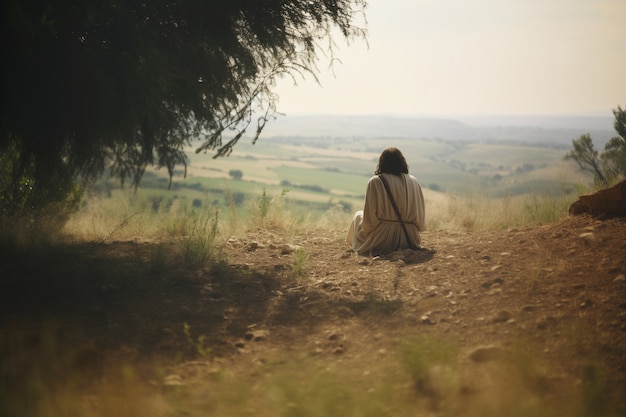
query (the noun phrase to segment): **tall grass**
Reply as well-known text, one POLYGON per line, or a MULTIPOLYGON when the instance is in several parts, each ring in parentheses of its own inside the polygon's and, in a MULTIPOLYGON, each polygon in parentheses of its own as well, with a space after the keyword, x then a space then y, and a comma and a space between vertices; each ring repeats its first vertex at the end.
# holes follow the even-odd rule
POLYGON ((305 272, 307 265, 307 261, 309 258, 309 254, 307 250, 303 248, 297 248, 294 253, 294 260, 292 266, 292 270, 293 274, 297 277, 301 277, 305 272))
POLYGON ((110 198, 103 198, 95 196, 84 200, 78 213, 72 216, 66 225, 64 230, 66 234, 80 240, 98 242, 107 242, 117 240, 127 240, 140 236, 147 239, 159 238, 170 211, 165 212, 165 208, 161 208, 157 211, 151 209, 150 204, 147 198, 143 198, 129 191, 120 190, 113 193, 110 198))
POLYGON ((193 210, 187 215, 182 217, 181 222, 175 227, 184 229, 180 239, 180 245, 184 262, 189 265, 196 266, 217 261, 221 258, 221 244, 218 244, 220 219, 218 209, 208 207, 198 211, 193 210))
POLYGON ((426 202, 426 213, 428 228, 432 230, 465 231, 492 230, 500 230, 515 227, 525 227, 558 221, 567 217, 569 205, 577 199, 577 195, 568 193, 564 191, 557 195, 546 192, 530 192, 520 196, 500 198, 487 197, 479 192, 471 189, 460 195, 451 194, 441 195, 426 202))
MULTIPOLYGON (((590 191, 580 186, 576 193, 569 193, 564 189, 558 194, 535 190, 523 195, 500 198, 488 197, 478 190, 469 186, 460 194, 446 194, 431 192, 426 194, 426 218, 429 230, 467 231, 492 230, 529 226, 557 221, 567 217, 568 206, 576 200, 578 195, 590 191)), ((191 208, 190 202, 176 198, 169 204, 164 204, 155 209, 148 196, 121 191, 113 194, 112 198, 94 198, 85 200, 79 212, 71 217, 65 228, 66 233, 84 240, 98 241, 127 240, 138 238, 157 240, 190 234, 194 228, 193 222, 206 222, 207 213, 201 214, 205 219, 197 218, 201 211, 214 209, 206 203, 200 208, 191 208)), ((244 207, 238 206, 231 200, 227 213, 219 213, 219 224, 220 234, 240 235, 249 230, 262 229, 276 231, 289 235, 312 232, 324 233, 334 238, 342 238, 345 234, 353 213, 349 213, 340 205, 336 205, 320 215, 308 213, 302 210, 295 210, 289 199, 289 190, 285 189, 278 195, 272 194, 264 187, 258 196, 244 207)), ((228 200, 228 188, 225 193, 228 200)))
POLYGON ((290 189, 283 189, 278 196, 271 195, 265 187, 249 209, 249 216, 245 228, 248 230, 256 230, 261 229, 279 233, 291 236, 310 230, 313 223, 312 218, 306 213, 300 212, 292 209, 287 198, 290 189))

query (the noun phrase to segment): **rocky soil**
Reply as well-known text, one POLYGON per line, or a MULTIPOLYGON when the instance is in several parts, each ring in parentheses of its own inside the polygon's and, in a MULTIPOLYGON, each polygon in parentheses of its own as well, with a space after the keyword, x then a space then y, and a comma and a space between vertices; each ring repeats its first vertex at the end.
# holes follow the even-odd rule
POLYGON ((583 365, 591 360, 601 363, 606 370, 622 379, 626 376, 626 221, 619 219, 598 220, 590 217, 573 217, 561 222, 530 228, 488 232, 453 233, 441 231, 428 232, 423 235, 424 250, 416 252, 408 250, 373 259, 353 254, 345 242, 314 236, 299 236, 285 245, 279 237, 264 233, 230 241, 229 256, 235 268, 262 276, 285 275, 281 283, 269 288, 262 285, 250 294, 251 300, 233 305, 215 295, 215 302, 224 302, 229 322, 240 321, 241 334, 231 333, 227 344, 234 346, 233 354, 259 353, 270 346, 277 349, 304 348, 312 352, 359 356, 386 349, 402 334, 429 334, 456 339, 469 357, 481 351, 497 352, 521 338, 540 348, 538 361, 549 364, 558 377, 574 377, 583 365), (302 276, 288 279, 293 269, 294 248, 301 248, 309 255, 302 276), (577 346, 572 346, 571 332, 577 333, 577 346), (253 343, 261 337, 265 343, 253 343))
MULTIPOLYGON (((46 328, 54 331, 60 363, 99 375, 110 363, 124 361, 136 364, 158 362, 171 364, 159 385, 190 385, 217 361, 224 367, 244 370, 277 358, 303 354, 343 366, 362 369, 390 360, 406 337, 419 336, 458 344, 459 360, 476 367, 520 350, 526 351, 532 363, 544 369, 538 389, 548 391, 563 384, 583 383, 588 369, 595 369, 618 387, 626 387, 626 219, 620 218, 600 219, 582 216, 540 226, 512 230, 459 233, 432 231, 423 234, 424 250, 397 252, 384 257, 370 258, 354 255, 343 240, 317 234, 287 236, 262 229, 229 239, 225 249, 226 262, 213 268, 162 269, 157 260, 173 252, 171 244, 124 242, 82 247, 79 251, 33 255, 33 264, 24 265, 23 255, 3 254, 1 299, 2 327, 2 374, 4 383, 18 377, 28 359, 44 345, 46 328)), ((619 389, 610 391, 625 408, 619 389)))

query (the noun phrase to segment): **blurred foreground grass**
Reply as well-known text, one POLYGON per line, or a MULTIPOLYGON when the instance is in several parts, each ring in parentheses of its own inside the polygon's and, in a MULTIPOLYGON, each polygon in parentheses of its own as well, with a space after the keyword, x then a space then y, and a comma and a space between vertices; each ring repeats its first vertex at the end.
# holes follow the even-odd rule
POLYGON ((8 416, 160 417, 169 416, 248 416, 252 417, 295 416, 310 417, 333 416, 393 417, 412 416, 465 416, 498 417, 515 416, 556 417, 621 416, 624 410, 623 387, 611 385, 593 365, 586 366, 580 380, 552 381, 532 359, 532 353, 520 351, 480 367, 464 361, 455 347, 454 340, 425 336, 408 338, 402 342, 397 352, 374 358, 365 358, 355 363, 294 351, 258 362, 245 360, 225 361, 209 358, 172 364, 170 360, 155 360, 138 364, 118 357, 94 358, 95 351, 84 348, 60 352, 54 343, 55 337, 48 326, 40 335, 41 339, 16 342, 16 333, 7 335, 7 328, 3 329, 3 371, 0 389, 0 414, 8 416), (95 374, 93 362, 104 360, 103 370, 95 374))

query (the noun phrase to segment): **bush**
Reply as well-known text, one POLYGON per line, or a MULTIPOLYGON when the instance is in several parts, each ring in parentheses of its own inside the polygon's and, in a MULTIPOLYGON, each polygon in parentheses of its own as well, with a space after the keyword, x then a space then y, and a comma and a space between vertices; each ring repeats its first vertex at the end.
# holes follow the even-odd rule
POLYGON ((17 145, 11 144, 0 155, 0 220, 3 224, 3 230, 11 230, 20 234, 28 233, 33 236, 46 234, 60 230, 67 221, 70 215, 78 210, 83 193, 83 187, 79 185, 68 172, 64 175, 52 174, 43 182, 34 180, 37 169, 33 161, 24 159, 17 145))

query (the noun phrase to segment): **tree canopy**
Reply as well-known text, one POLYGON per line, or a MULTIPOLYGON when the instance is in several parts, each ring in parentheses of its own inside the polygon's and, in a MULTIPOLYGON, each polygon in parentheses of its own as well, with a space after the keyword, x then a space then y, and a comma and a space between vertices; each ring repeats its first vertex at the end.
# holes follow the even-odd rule
POLYGON ((241 180, 243 176, 243 172, 241 170, 237 169, 233 169, 229 171, 229 175, 234 179, 237 180, 241 180))
POLYGON ((277 98, 271 91, 277 77, 316 76, 319 53, 332 54, 334 34, 349 40, 364 37, 364 29, 354 23, 366 6, 366 0, 153 0, 4 0, 2 7, 2 113, 0 121, 0 150, 14 161, 11 170, 1 174, 13 182, 3 188, 18 188, 27 176, 31 186, 42 188, 53 178, 97 178, 108 166, 119 178, 138 184, 147 165, 165 167, 172 176, 175 165, 186 163, 184 149, 194 137, 202 139, 198 151, 215 151, 216 156, 227 155, 247 129, 252 129, 253 140, 257 139, 266 122, 276 113, 277 98))
POLYGON ((604 150, 600 155, 594 147, 592 139, 589 134, 585 134, 572 141, 573 149, 565 155, 565 159, 574 160, 582 170, 590 172, 594 175, 594 181, 599 185, 607 185, 617 178, 626 177, 626 110, 618 106, 613 112, 615 118, 613 125, 617 135, 609 140, 605 146, 604 150))
POLYGON ((626 110, 619 107, 613 111, 615 117, 614 124, 614 128, 618 135, 611 138, 605 146, 605 149, 602 156, 603 165, 607 176, 610 178, 626 177, 626 110))

